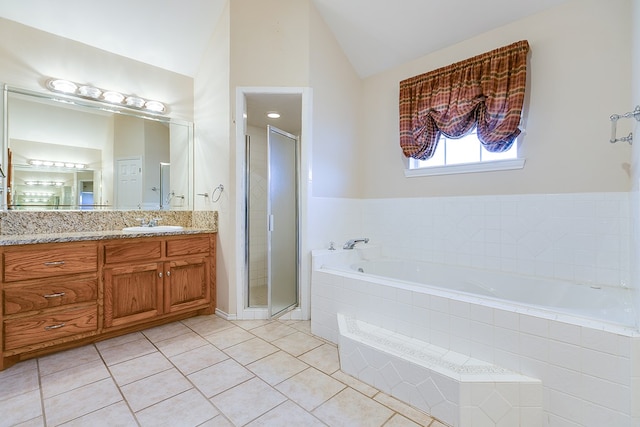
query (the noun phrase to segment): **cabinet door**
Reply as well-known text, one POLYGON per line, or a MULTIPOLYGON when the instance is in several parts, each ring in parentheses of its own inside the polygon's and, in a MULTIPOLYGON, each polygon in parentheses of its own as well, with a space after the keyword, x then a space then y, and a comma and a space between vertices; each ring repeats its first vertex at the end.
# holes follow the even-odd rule
POLYGON ((169 313, 173 312, 195 308, 199 306, 208 305, 210 301, 210 293, 209 278, 210 270, 209 259, 205 257, 197 257, 184 260, 169 261, 165 263, 166 270, 165 275, 165 312, 169 313))
POLYGON ((163 313, 163 263, 149 263, 136 265, 104 269, 104 286, 105 294, 104 309, 105 323, 106 327, 118 326, 152 318, 163 313))

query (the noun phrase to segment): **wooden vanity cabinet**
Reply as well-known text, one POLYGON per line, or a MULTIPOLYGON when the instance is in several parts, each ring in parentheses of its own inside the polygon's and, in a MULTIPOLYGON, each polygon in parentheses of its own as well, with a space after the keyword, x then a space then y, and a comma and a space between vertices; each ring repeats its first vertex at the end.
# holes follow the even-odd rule
POLYGON ((213 314, 215 309, 215 233, 202 233, 60 243, 40 243, 0 247, 0 288, 2 299, 0 306, 0 371, 17 361, 88 343, 199 314, 213 314))
POLYGON ((98 309, 99 275, 98 242, 36 244, 4 247, 0 252, 2 299, 0 311, 2 315, 2 330, 0 334, 3 357, 12 356, 83 338, 97 334, 100 325, 98 309))
POLYGON ((105 242, 104 248, 105 328, 125 326, 151 320, 171 314, 209 308, 211 304, 211 291, 212 277, 210 265, 213 254, 212 239, 209 235, 199 235, 189 236, 181 235, 162 238, 144 238, 139 245, 131 246, 122 241, 105 242))

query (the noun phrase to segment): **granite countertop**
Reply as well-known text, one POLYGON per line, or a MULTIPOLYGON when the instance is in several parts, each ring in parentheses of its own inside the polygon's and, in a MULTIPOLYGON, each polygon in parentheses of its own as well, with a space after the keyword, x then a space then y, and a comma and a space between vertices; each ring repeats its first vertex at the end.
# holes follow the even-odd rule
POLYGON ((42 243, 67 242, 97 240, 122 239, 155 236, 162 235, 181 235, 207 233, 212 233, 217 231, 213 229, 186 227, 184 229, 176 231, 144 232, 126 232, 121 230, 105 231, 93 231, 66 233, 17 234, 0 235, 0 246, 20 245, 42 243))

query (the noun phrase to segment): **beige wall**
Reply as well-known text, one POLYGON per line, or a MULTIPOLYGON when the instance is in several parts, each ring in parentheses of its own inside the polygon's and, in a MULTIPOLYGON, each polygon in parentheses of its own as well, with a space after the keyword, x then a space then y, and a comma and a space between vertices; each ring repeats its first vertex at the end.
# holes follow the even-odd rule
POLYGON ((0 18, 0 82, 28 89, 43 91, 46 80, 51 77, 65 79, 97 86, 164 102, 168 105, 170 116, 193 122, 193 79, 188 77, 120 56, 13 22, 0 18))
POLYGON ((357 197, 361 192, 361 178, 360 143, 362 82, 358 76, 317 10, 312 6, 309 25, 310 29, 310 84, 313 89, 313 146, 312 159, 313 181, 313 197, 357 197))
POLYGON ((234 0, 230 2, 231 32, 231 74, 232 88, 239 86, 279 86, 300 87, 308 85, 309 41, 308 19, 310 4, 309 0, 234 0))
POLYGON ((235 312, 235 290, 231 291, 229 285, 234 268, 235 238, 234 199, 232 198, 234 181, 231 166, 232 149, 230 131, 232 124, 230 109, 230 7, 228 2, 217 23, 197 74, 194 79, 195 97, 195 193, 211 193, 218 184, 223 184, 225 188, 218 203, 213 203, 211 197, 207 198, 196 196, 195 205, 196 210, 218 210, 218 231, 216 268, 217 286, 217 308, 227 313, 235 312))
MULTIPOLYGON (((631 149, 627 143, 610 144, 610 114, 632 111, 631 92, 631 2, 627 0, 602 1, 596 0, 578 0, 510 24, 369 78, 364 81, 362 142, 367 147, 360 159, 364 167, 364 189, 361 195, 366 198, 449 196, 464 195, 628 191, 630 187, 629 166, 631 149), (526 133, 522 138, 521 154, 527 159, 523 170, 411 178, 404 178, 404 160, 398 144, 398 84, 401 80, 522 39, 527 39, 531 47, 529 74, 528 103, 525 114, 526 133)), ((620 121, 619 135, 627 135, 631 124, 620 121)))

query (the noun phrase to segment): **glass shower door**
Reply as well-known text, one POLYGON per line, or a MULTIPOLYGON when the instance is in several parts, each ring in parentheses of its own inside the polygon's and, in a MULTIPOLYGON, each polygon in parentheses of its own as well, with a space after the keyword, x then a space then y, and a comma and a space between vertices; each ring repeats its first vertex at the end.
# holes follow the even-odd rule
POLYGON ((298 297, 298 190, 297 185, 298 163, 298 142, 296 137, 274 127, 268 126, 268 187, 269 191, 268 204, 268 295, 269 317, 273 317, 281 314, 297 305, 298 297))

